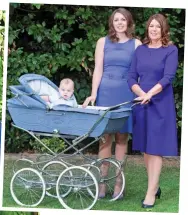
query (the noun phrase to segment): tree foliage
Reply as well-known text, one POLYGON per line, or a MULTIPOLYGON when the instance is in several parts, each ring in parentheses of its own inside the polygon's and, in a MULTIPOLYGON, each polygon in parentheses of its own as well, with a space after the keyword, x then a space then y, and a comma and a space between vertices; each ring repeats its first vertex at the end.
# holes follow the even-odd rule
POLYGON ((0 215, 38 215, 38 212, 28 212, 24 211, 26 212, 22 211, 0 211, 0 215))
MULTIPOLYGON (((9 47, 8 70, 8 75, 7 80, 8 86, 13 85, 18 83, 18 77, 26 73, 35 73, 43 75, 51 79, 54 83, 58 85, 60 80, 65 77, 73 78, 75 82, 75 95, 79 103, 82 103, 86 97, 90 95, 91 85, 91 78, 94 67, 94 54, 96 42, 99 38, 106 35, 108 30, 108 19, 112 11, 118 7, 104 6, 85 6, 38 4, 32 4, 10 3, 9 36, 9 47)), ((145 8, 127 8, 132 14, 134 18, 136 27, 135 33, 140 39, 144 39, 145 24, 150 15, 157 13, 162 13, 169 19, 171 39, 179 49, 179 65, 175 81, 174 81, 177 116, 177 122, 179 138, 180 141, 181 129, 182 103, 183 64, 184 46, 185 16, 185 9, 145 8)), ((25 151, 25 147, 30 148, 24 144, 28 137, 23 134, 19 131, 15 131, 10 125, 10 116, 7 116, 6 135, 6 151, 15 151, 15 147, 25 151)), ((7 98, 11 96, 7 89, 7 98)))

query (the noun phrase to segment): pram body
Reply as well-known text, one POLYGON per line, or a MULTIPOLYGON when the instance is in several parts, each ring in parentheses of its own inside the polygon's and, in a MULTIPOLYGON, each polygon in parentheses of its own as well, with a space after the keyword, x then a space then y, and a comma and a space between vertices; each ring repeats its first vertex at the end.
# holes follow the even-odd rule
MULTIPOLYGON (((57 132, 63 134, 79 136, 83 135, 88 132, 90 128, 94 125, 101 115, 102 116, 106 110, 94 109, 89 109, 68 107, 63 105, 59 105, 55 106, 51 109, 47 106, 46 102, 42 100, 40 96, 30 87, 29 82, 32 80, 36 80, 45 81, 52 87, 57 90, 58 90, 56 86, 50 81, 42 76, 30 74, 31 75, 22 76, 19 80, 22 85, 15 86, 11 86, 10 88, 15 97, 8 100, 7 102, 7 106, 14 123, 18 126, 31 131, 38 131, 42 132, 51 133, 57 132)), ((121 129, 129 115, 131 111, 131 108, 123 107, 117 110, 113 110, 108 112, 101 121, 89 135, 91 137, 95 137, 100 136, 105 133, 116 133, 121 129)))
POLYGON ((111 198, 110 201, 118 199, 124 191, 125 183, 124 173, 121 168, 123 164, 113 159, 109 158, 95 160, 89 165, 69 165, 62 157, 68 150, 72 148, 76 151, 73 155, 79 154, 84 156, 81 152, 89 146, 99 140, 103 140, 103 134, 119 132, 129 116, 131 111, 131 107, 125 107, 126 102, 112 107, 84 108, 80 107, 76 108, 70 107, 64 105, 50 106, 39 95, 53 95, 58 97, 58 87, 48 79, 40 75, 34 74, 26 74, 19 78, 20 85, 10 86, 10 89, 14 97, 7 100, 7 106, 15 127, 28 132, 32 136, 42 144, 50 151, 51 155, 43 162, 38 159, 37 163, 24 158, 16 161, 13 167, 14 174, 11 181, 10 188, 11 194, 14 200, 21 206, 37 206, 43 199, 45 194, 52 197, 58 198, 63 207, 69 209, 92 209, 98 198, 98 183, 110 183, 114 185, 115 182, 111 183, 117 177, 122 180, 122 186, 119 195, 111 198), (57 136, 62 138, 70 146, 59 154, 55 153, 39 140, 35 134, 41 134, 45 136, 57 136), (76 149, 76 145, 88 137, 93 137, 93 141, 81 149, 76 149), (103 176, 101 170, 103 167, 103 163, 108 163, 109 168, 112 173, 110 176, 103 176), (73 139, 71 142, 66 139, 70 137, 73 139), (75 206, 74 201, 81 201, 75 206), (24 168, 20 168, 20 164, 24 164, 24 168), (20 195, 21 192, 28 194, 26 195, 20 195), (25 196, 24 200, 19 196, 25 196))

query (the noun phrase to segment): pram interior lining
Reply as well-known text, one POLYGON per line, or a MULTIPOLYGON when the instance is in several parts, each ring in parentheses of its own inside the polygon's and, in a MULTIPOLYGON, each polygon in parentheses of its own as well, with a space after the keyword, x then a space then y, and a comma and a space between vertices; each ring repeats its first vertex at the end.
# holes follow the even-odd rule
POLYGON ((40 96, 44 95, 48 95, 47 96, 55 98, 57 100, 59 97, 58 89, 56 89, 49 84, 44 80, 32 80, 28 82, 28 84, 35 93, 40 96))

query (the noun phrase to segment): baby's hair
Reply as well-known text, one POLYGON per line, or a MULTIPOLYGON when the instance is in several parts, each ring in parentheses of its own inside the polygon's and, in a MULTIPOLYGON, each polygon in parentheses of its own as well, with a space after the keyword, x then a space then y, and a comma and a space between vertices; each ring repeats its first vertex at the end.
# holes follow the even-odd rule
POLYGON ((74 82, 69 78, 64 78, 66 79, 62 79, 60 83, 60 87, 62 84, 67 84, 65 85, 69 84, 72 84, 74 89, 74 82))

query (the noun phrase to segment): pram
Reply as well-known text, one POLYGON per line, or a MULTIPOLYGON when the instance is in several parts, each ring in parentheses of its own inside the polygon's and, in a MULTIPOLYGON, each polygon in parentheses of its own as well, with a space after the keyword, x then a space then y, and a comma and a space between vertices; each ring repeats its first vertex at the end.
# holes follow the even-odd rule
POLYGON ((40 155, 35 161, 29 159, 23 158, 16 161, 13 166, 13 176, 11 180, 10 188, 11 194, 16 203, 22 206, 34 207, 40 204, 45 195, 53 197, 58 199, 64 208, 69 209, 91 209, 95 204, 98 198, 99 188, 100 184, 105 183, 110 194, 112 196, 111 192, 117 179, 121 181, 121 190, 119 195, 110 198, 110 201, 114 201, 119 198, 123 192, 125 187, 125 178, 123 170, 125 162, 120 162, 112 158, 96 159, 83 155, 84 150, 100 140, 105 141, 103 135, 107 133, 116 133, 120 130, 129 116, 132 109, 125 106, 135 101, 130 101, 110 107, 99 107, 93 108, 89 106, 86 108, 79 107, 75 108, 63 105, 51 106, 41 99, 40 95, 49 95, 58 96, 58 87, 48 79, 43 76, 34 74, 26 74, 19 78, 20 85, 10 86, 11 92, 15 96, 7 101, 7 106, 13 122, 13 126, 28 133, 47 149, 49 153, 40 155), (68 146, 60 153, 56 153, 49 148, 38 136, 57 137, 62 138, 68 146), (93 140, 78 150, 79 144, 83 142, 87 137, 93 140), (90 161, 81 165, 76 161, 77 156, 81 157, 90 161), (75 152, 71 154, 66 153, 72 148, 75 152), (71 157, 75 161, 72 163, 67 160, 71 157))

